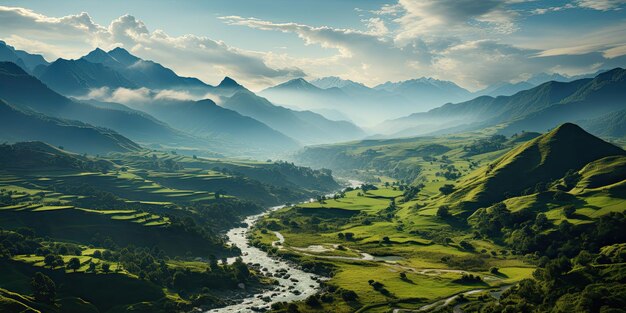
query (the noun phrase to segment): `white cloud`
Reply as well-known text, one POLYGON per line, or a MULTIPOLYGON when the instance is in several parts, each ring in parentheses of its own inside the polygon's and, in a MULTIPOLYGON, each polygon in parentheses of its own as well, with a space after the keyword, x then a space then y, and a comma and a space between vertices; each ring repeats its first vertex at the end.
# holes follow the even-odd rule
POLYGON ((142 104, 151 101, 152 99, 150 90, 146 88, 131 89, 120 87, 115 90, 111 93, 110 97, 99 100, 105 100, 111 102, 121 103, 126 104, 142 104))
POLYGON ((299 68, 272 68, 266 65, 263 59, 265 54, 260 52, 248 51, 229 46, 223 42, 210 39, 206 37, 193 35, 171 36, 161 30, 150 31, 143 22, 130 15, 124 15, 114 20, 107 26, 97 25, 86 12, 59 18, 46 16, 23 8, 0 6, 0 36, 10 44, 21 49, 36 47, 50 60, 61 56, 67 58, 78 58, 97 46, 106 49, 121 46, 143 58, 156 60, 174 69, 181 75, 198 77, 209 82, 218 82, 225 76, 236 77, 245 84, 253 86, 260 84, 272 83, 304 74, 299 68), (61 55, 54 51, 64 51, 61 55))
POLYGON ((407 79, 427 70, 427 66, 430 62, 430 53, 422 41, 416 40, 405 47, 397 47, 391 38, 367 32, 350 29, 341 29, 324 26, 318 27, 295 23, 275 23, 254 18, 247 18, 236 16, 220 17, 229 25, 239 25, 264 30, 270 30, 297 34, 307 46, 315 44, 325 48, 337 50, 337 54, 330 57, 316 59, 294 58, 287 55, 270 54, 266 56, 267 63, 277 66, 284 64, 296 64, 300 68, 305 68, 311 76, 326 76, 331 75, 349 77, 370 85, 376 84, 388 79, 407 79))
POLYGON ((157 93, 154 97, 155 100, 169 99, 176 100, 186 101, 191 100, 198 100, 198 97, 195 96, 186 91, 176 90, 161 90, 157 92, 157 93))
MULTIPOLYGON (((624 23, 571 34, 562 26, 546 35, 534 33, 515 37, 527 18, 541 18, 533 15, 582 8, 603 11, 620 9, 626 0, 576 0, 564 1, 556 6, 548 1, 520 0, 399 0, 395 3, 383 5, 379 10, 357 12, 363 24, 362 29, 340 28, 328 26, 316 26, 295 22, 279 23, 250 17, 230 16, 220 17, 225 23, 262 30, 296 34, 304 45, 317 45, 332 52, 330 56, 310 57, 297 57, 290 53, 296 49, 275 49, 266 52, 245 50, 230 46, 221 41, 195 35, 173 36, 162 30, 152 30, 140 20, 130 15, 124 15, 105 25, 96 24, 86 12, 59 18, 45 16, 29 10, 18 8, 0 7, 0 37, 16 47, 42 53, 49 57, 79 57, 98 45, 105 49, 122 46, 141 57, 159 62, 183 75, 197 77, 214 84, 224 76, 231 76, 251 88, 258 89, 296 77, 338 76, 362 82, 371 86, 387 81, 395 81, 427 76, 453 81, 466 88, 476 89, 495 82, 514 79, 539 72, 555 70, 573 73, 619 63, 625 53, 626 35, 624 23)), ((120 99, 142 99, 142 92, 123 90, 118 92, 120 99)), ((168 91, 160 96, 187 100, 190 95, 168 91)))
POLYGON ((112 102, 135 106, 139 106, 146 105, 154 101, 168 100, 185 101, 195 101, 205 99, 210 99, 218 103, 220 100, 220 96, 209 93, 202 95, 196 95, 184 90, 170 90, 166 89, 162 90, 151 90, 147 88, 141 88, 133 89, 121 87, 115 89, 111 89, 108 87, 92 88, 87 94, 78 98, 82 100, 90 100, 90 99, 107 102, 112 102))
POLYGON ((575 3, 580 7, 592 9, 602 11, 619 10, 626 4, 626 0, 579 0, 575 3))
POLYGON ((508 6, 512 1, 494 0, 485 0, 479 1, 467 0, 399 0, 398 4, 402 12, 393 20, 401 26, 395 39, 402 41, 422 36, 431 37, 444 35, 448 36, 451 33, 464 36, 476 33, 490 32, 495 33, 510 33, 516 29, 514 21, 517 13, 508 6))
POLYGON ((382 19, 377 17, 373 17, 365 20, 363 20, 368 28, 369 29, 369 33, 375 35, 379 36, 383 36, 389 34, 389 30, 382 19))

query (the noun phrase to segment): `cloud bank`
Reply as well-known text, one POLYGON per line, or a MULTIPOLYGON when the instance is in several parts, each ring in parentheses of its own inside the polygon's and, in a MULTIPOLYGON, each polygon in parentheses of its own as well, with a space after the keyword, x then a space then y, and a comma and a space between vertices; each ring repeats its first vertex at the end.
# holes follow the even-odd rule
POLYGON ((0 6, 0 36, 12 45, 36 53, 40 53, 53 60, 59 57, 70 58, 80 57, 93 48, 98 47, 109 49, 120 46, 145 59, 151 59, 173 68, 181 75, 198 77, 209 82, 218 82, 225 76, 231 76, 248 85, 261 85, 305 75, 302 70, 294 67, 284 68, 269 67, 263 59, 264 53, 244 50, 229 46, 223 42, 196 35, 171 36, 162 30, 150 31, 142 21, 131 15, 124 15, 114 20, 107 26, 96 24, 87 12, 58 18, 46 16, 24 8, 0 6))
POLYGON ((171 37, 165 30, 152 30, 139 19, 131 15, 123 15, 106 25, 98 25, 86 12, 62 17, 50 17, 27 9, 0 6, 0 37, 18 48, 42 54, 51 59, 58 57, 79 57, 97 46, 107 49, 121 46, 145 59, 151 59, 172 68, 181 75, 198 77, 209 83, 216 83, 224 76, 229 76, 256 90, 296 77, 316 78, 326 76, 336 76, 361 82, 371 86, 388 81, 397 81, 426 76, 453 81, 466 88, 474 90, 503 81, 513 81, 541 72, 557 72, 573 75, 624 65, 626 50, 626 23, 624 19, 587 29, 572 31, 556 19, 550 21, 549 32, 536 31, 530 35, 522 33, 532 20, 575 11, 598 15, 625 12, 626 0, 566 0, 558 2, 541 0, 397 0, 372 11, 357 9, 353 13, 359 15, 360 27, 343 28, 326 25, 309 25, 297 21, 283 22, 234 15, 218 17, 221 21, 231 26, 296 35, 304 46, 318 46, 330 52, 316 57, 314 53, 303 56, 294 54, 281 42, 271 51, 250 51, 227 45, 222 41, 192 34, 171 37))

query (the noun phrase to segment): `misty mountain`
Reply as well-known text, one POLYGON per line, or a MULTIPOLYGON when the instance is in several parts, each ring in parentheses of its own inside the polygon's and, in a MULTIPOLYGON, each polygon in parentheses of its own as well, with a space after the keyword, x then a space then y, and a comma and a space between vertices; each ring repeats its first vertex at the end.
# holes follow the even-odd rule
POLYGON ((557 73, 547 74, 549 73, 540 73, 533 75, 527 80, 515 83, 505 82, 500 82, 474 93, 475 96, 479 96, 486 95, 494 97, 501 96, 509 96, 521 91, 529 89, 550 81, 563 82, 570 82, 576 80, 587 78, 592 78, 608 70, 599 70, 594 73, 582 74, 581 75, 569 76, 557 73))
POLYGON ((626 136, 626 109, 623 110, 609 113, 597 118, 581 121, 579 124, 586 130, 590 132, 599 136, 606 137, 617 137, 617 138, 626 136))
POLYGON ((107 87, 114 89, 122 87, 133 89, 139 86, 111 68, 99 63, 92 63, 82 58, 77 60, 73 60, 59 59, 44 68, 39 68, 35 74, 38 78, 52 89, 62 94, 67 95, 81 96, 86 94, 91 90, 96 88, 107 87))
POLYGON ((43 65, 48 65, 48 63, 41 55, 35 54, 31 54, 27 52, 21 50, 17 50, 13 47, 0 40, 0 61, 12 62, 18 65, 27 72, 32 73, 38 66, 43 65))
POLYGON ((221 107, 209 99, 196 101, 158 100, 134 107, 150 114, 174 127, 199 137, 214 140, 218 140, 224 143, 222 148, 241 151, 248 150, 249 152, 268 153, 277 153, 295 149, 300 146, 295 140, 257 120, 240 114, 232 110, 221 107))
POLYGON ((513 83, 505 82, 498 83, 481 90, 475 93, 475 95, 480 96, 484 95, 493 97, 502 96, 510 96, 515 94, 521 91, 529 89, 535 87, 536 85, 524 81, 524 82, 513 83))
POLYGON ((510 122, 500 132, 504 134, 514 133, 523 130, 538 131, 548 129, 565 122, 570 121, 576 122, 585 120, 598 118, 611 113, 623 110, 626 106, 623 99, 626 99, 626 70, 620 68, 604 72, 592 79, 583 79, 564 84, 576 84, 576 82, 586 82, 585 84, 566 97, 550 106, 532 113, 510 122))
POLYGON ((470 92, 452 82, 423 77, 422 78, 396 82, 387 82, 374 87, 375 90, 383 90, 401 95, 416 102, 421 107, 425 108, 438 106, 448 102, 455 102, 465 100, 472 96, 470 92))
POLYGON ((451 82, 427 78, 416 79, 392 83, 388 82, 371 88, 360 83, 335 77, 325 77, 314 80, 310 83, 301 78, 295 79, 264 90, 260 94, 273 102, 286 106, 312 110, 321 113, 328 110, 335 110, 347 115, 359 123, 371 124, 382 119, 397 117, 414 112, 423 111, 436 107, 448 102, 471 99, 471 93, 451 82))
POLYGON ((258 96, 251 92, 247 91, 239 91, 223 102, 222 107, 233 110, 243 115, 248 116, 260 121, 277 130, 292 137, 305 144, 310 144, 325 143, 357 139, 362 137, 366 134, 362 130, 350 122, 342 121, 332 121, 327 119, 321 115, 310 111, 298 111, 274 105, 266 99, 258 96))
MULTIPOLYGON (((133 55, 125 49, 119 47, 111 50, 107 54, 117 62, 117 64, 109 62, 111 67, 115 69, 139 86, 146 87, 152 89, 186 89, 197 90, 200 92, 207 92, 214 89, 213 86, 208 85, 196 78, 180 76, 170 69, 156 62, 142 59, 133 55)), ((93 63, 98 61, 92 58, 93 63)))
POLYGON ((315 86, 322 89, 337 88, 341 89, 345 92, 349 93, 356 92, 366 92, 371 89, 363 84, 349 80, 342 79, 338 77, 333 76, 314 79, 310 83, 315 86))
POLYGON ((99 107, 84 103, 80 103, 67 98, 53 91, 35 77, 29 75, 15 64, 7 62, 0 62, 0 97, 16 107, 38 112, 54 117, 76 120, 97 126, 110 128, 138 142, 168 144, 184 144, 184 143, 198 142, 190 136, 175 130, 145 113, 126 109, 119 109, 125 106, 118 104, 107 107, 99 107))
POLYGON ((0 140, 8 142, 33 141, 44 141, 56 146, 61 146, 78 153, 103 154, 110 152, 122 152, 142 149, 137 144, 115 132, 108 129, 95 127, 81 122, 50 117, 42 114, 19 109, 0 99, 0 140))
POLYGON ((499 131, 505 134, 510 134, 524 130, 529 131, 544 131, 555 126, 568 121, 577 121, 598 117, 606 113, 623 109, 623 98, 626 92, 623 69, 616 69, 601 74, 592 79, 581 79, 570 82, 548 82, 534 88, 516 93, 515 95, 494 97, 482 96, 469 101, 452 104, 447 104, 424 113, 417 113, 398 119, 388 121, 376 126, 378 131, 395 136, 412 136, 436 132, 453 132, 481 128, 501 124, 505 126, 499 131))

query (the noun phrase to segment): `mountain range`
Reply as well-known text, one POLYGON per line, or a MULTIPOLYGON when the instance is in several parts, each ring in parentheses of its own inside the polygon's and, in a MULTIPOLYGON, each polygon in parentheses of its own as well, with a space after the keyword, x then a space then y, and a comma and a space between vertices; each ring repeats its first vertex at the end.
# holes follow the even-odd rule
MULTIPOLYGON (((107 52, 97 48, 85 56, 75 60, 59 59, 51 63, 42 63, 32 69, 35 78, 18 65, 13 67, 8 63, 2 65, 5 84, 1 88, 0 97, 12 105, 58 118, 82 121, 98 127, 107 127, 140 143, 170 147, 203 147, 214 152, 238 155, 254 154, 280 153, 298 148, 301 144, 322 143, 360 138, 365 136, 364 132, 352 123, 341 121, 331 121, 318 114, 291 110, 277 106, 251 92, 231 78, 225 77, 219 85, 213 86, 204 83, 197 79, 178 76, 171 70, 155 62, 142 60, 120 47, 107 52), (111 92, 121 87, 131 91, 141 87, 149 90, 150 98, 138 103, 114 103, 109 98, 89 99, 89 91, 104 87, 111 92), (205 99, 196 101, 154 97, 160 88, 168 88, 198 94, 200 98, 207 94, 233 108, 219 106, 213 100, 205 99), (278 119, 264 119, 268 112, 282 112, 285 121, 278 119), (68 99, 60 94, 77 98, 68 99), (275 129, 291 133, 286 135, 275 129)), ((15 51, 12 47, 5 45, 7 52, 15 51)))
POLYGON ((67 122, 78 121, 95 128, 107 128, 132 141, 140 144, 185 149, 201 147, 207 151, 236 155, 264 155, 292 151, 304 145, 348 141, 367 137, 366 132, 347 119, 368 123, 407 112, 412 114, 388 120, 368 130, 379 134, 372 137, 405 137, 472 130, 497 126, 498 132, 507 135, 523 131, 544 131, 564 122, 577 122, 598 134, 621 137, 620 115, 610 115, 625 108, 619 99, 624 97, 624 70, 618 69, 603 72, 592 78, 580 78, 554 74, 539 74, 519 83, 500 83, 474 94, 451 82, 426 77, 398 82, 388 82, 371 88, 360 83, 335 77, 327 77, 310 81, 299 78, 268 88, 256 94, 229 77, 225 77, 216 87, 195 78, 183 77, 157 62, 141 59, 121 47, 107 51, 97 48, 76 60, 59 59, 49 64, 42 56, 19 50, 0 42, 0 59, 9 61, 0 65, 0 98, 6 101, 5 105, 31 117, 41 114, 67 122), (142 91, 145 97, 138 101, 116 103, 113 97, 92 95, 91 91, 103 89, 111 94, 121 88, 133 92, 142 91), (158 97, 161 91, 185 93, 198 100, 158 97), (513 93, 508 96, 475 95, 513 93), (436 107, 417 114, 424 107, 436 107), (552 80, 532 87, 548 78, 552 80))
POLYGON ((544 131, 567 121, 575 122, 597 118, 624 108, 622 100, 626 94, 625 70, 619 68, 604 72, 593 78, 584 78, 569 82, 561 82, 551 81, 530 89, 519 92, 512 96, 501 96, 497 97, 483 96, 464 102, 444 105, 424 113, 416 113, 405 117, 384 122, 375 129, 389 137, 407 137, 435 133, 451 133, 466 130, 472 130, 499 125, 499 133, 510 134, 523 131, 544 131))
POLYGON ((48 62, 41 55, 37 54, 31 54, 25 51, 15 49, 11 46, 7 45, 5 42, 0 40, 0 61, 12 62, 16 64, 26 71, 32 73, 37 67, 42 66, 47 66, 48 62))
POLYGON ((345 141, 365 137, 365 132, 352 123, 345 121, 332 121, 327 119, 321 115, 310 111, 298 111, 274 105, 266 99, 258 96, 251 92, 246 90, 242 90, 237 92, 222 103, 222 107, 238 112, 243 115, 248 116, 260 121, 281 132, 289 135, 305 144, 312 144, 345 141))
POLYGON ((414 112, 421 111, 436 107, 447 102, 469 99, 470 93, 450 82, 446 82, 429 79, 421 79, 395 83, 388 83, 371 88, 359 83, 334 77, 328 77, 316 80, 311 83, 302 78, 297 78, 261 91, 260 95, 275 103, 294 108, 316 111, 321 113, 335 110, 349 116, 360 124, 370 125, 385 118, 397 117, 414 112))
POLYGON ((50 144, 80 153, 103 154, 110 152, 126 152, 139 150, 140 146, 128 139, 108 129, 95 127, 80 122, 51 117, 37 113, 19 109, 10 105, 4 101, 0 99, 0 140, 12 142, 31 141, 44 141, 50 144))
POLYGON ((568 82, 579 79, 593 77, 603 71, 599 71, 594 74, 590 74, 575 76, 567 76, 556 73, 552 74, 542 73, 531 76, 527 80, 514 83, 506 82, 497 83, 476 92, 471 92, 457 85, 453 82, 426 77, 396 82, 387 82, 373 87, 369 87, 361 83, 333 76, 319 78, 309 82, 302 78, 297 78, 261 91, 260 94, 273 102, 296 108, 312 110, 327 115, 330 119, 339 116, 333 112, 338 111, 354 118, 358 123, 369 125, 379 123, 381 119, 391 119, 414 113, 427 111, 449 103, 458 103, 482 96, 510 96, 524 90, 530 89, 548 81, 568 82))
POLYGON ((136 141, 148 144, 158 144, 166 146, 176 146, 203 147, 218 152, 234 153, 237 151, 271 149, 275 143, 288 148, 298 147, 295 141, 257 121, 216 105, 211 100, 178 102, 174 101, 156 102, 144 112, 131 109, 119 104, 87 102, 80 102, 69 99, 55 92, 34 77, 29 75, 13 63, 4 62, 0 64, 0 97, 14 106, 37 112, 53 117, 83 121, 96 126, 110 128, 136 141), (152 112, 175 125, 181 126, 178 130, 148 114, 152 112), (201 135, 195 137, 193 133, 201 135))

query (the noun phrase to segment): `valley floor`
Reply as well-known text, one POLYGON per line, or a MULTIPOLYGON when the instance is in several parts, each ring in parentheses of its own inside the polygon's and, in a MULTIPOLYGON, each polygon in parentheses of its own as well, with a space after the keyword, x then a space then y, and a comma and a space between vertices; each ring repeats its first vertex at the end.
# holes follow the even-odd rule
POLYGON ((417 201, 402 202, 402 193, 395 184, 388 186, 381 184, 366 192, 359 189, 346 192, 343 197, 304 204, 276 211, 263 220, 255 230, 253 242, 269 251, 283 257, 292 259, 321 274, 331 275, 326 290, 328 302, 320 301, 319 307, 302 304, 301 311, 314 310, 341 312, 385 312, 391 309, 426 309, 428 304, 455 294, 471 291, 485 290, 507 286, 522 279, 531 277, 535 267, 521 256, 512 255, 503 247, 488 241, 474 238, 468 230, 450 228, 449 221, 416 208, 417 201), (353 299, 342 299, 342 294, 353 290, 357 296, 353 299))

